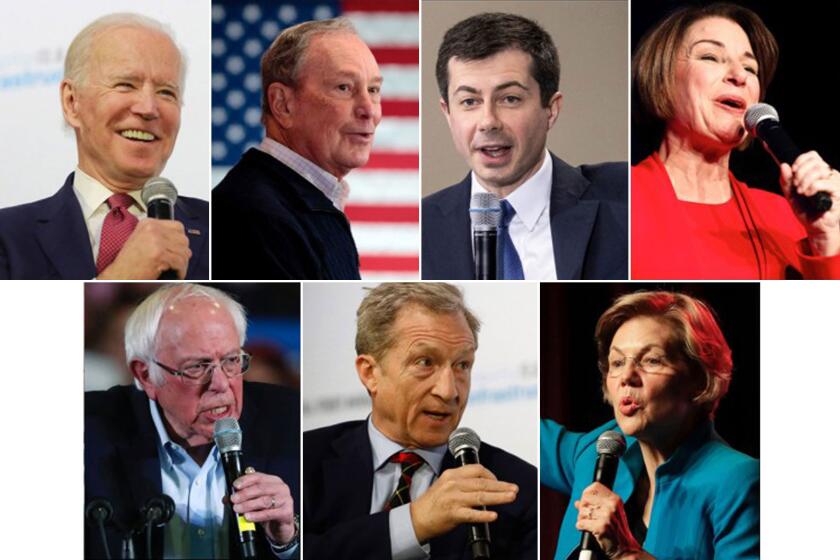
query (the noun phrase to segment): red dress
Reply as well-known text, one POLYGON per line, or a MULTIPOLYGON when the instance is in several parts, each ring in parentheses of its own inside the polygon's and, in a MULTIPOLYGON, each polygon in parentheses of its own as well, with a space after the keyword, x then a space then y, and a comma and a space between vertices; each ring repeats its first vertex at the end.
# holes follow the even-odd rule
POLYGON ((654 153, 631 169, 631 279, 737 279, 840 278, 840 255, 832 257, 810 257, 805 230, 783 197, 758 189, 749 188, 729 173, 733 194, 728 202, 721 204, 703 204, 678 200, 666 170, 658 155, 654 153))

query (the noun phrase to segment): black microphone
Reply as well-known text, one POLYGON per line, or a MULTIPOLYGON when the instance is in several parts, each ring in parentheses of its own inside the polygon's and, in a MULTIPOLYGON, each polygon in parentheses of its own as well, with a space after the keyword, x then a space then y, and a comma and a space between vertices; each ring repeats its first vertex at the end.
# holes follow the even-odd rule
MULTIPOLYGON (((595 446, 598 456, 593 477, 593 482, 599 482, 611 490, 615 480, 619 459, 626 449, 626 443, 624 437, 617 431, 606 431, 599 436, 595 446)), ((579 560, 592 560, 594 551, 599 549, 597 542, 592 534, 586 531, 582 533, 581 539, 579 560)))
MULTIPOLYGON (((473 464, 480 464, 478 452, 481 441, 476 432, 469 428, 461 427, 452 432, 449 437, 448 446, 451 453, 462 466, 473 464)), ((490 559, 490 535, 488 523, 469 524, 469 542, 472 552, 473 559, 490 559)), ((487 509, 481 506, 482 511, 487 509)))
POLYGON ((501 219, 501 209, 499 199, 495 194, 487 192, 479 192, 472 195, 469 209, 472 228, 474 252, 475 278, 479 280, 495 280, 497 276, 497 232, 501 219))
POLYGON ((111 504, 107 499, 101 498, 94 498, 88 502, 85 508, 85 517, 88 523, 98 528, 101 543, 105 553, 105 558, 111 560, 111 555, 105 531, 104 525, 110 520, 113 515, 113 508, 111 504))
MULTIPOLYGON (((174 209, 177 199, 177 191, 172 182, 166 178, 160 177, 153 177, 145 183, 141 193, 141 198, 147 208, 147 216, 151 218, 163 220, 175 220, 174 209)), ((177 280, 178 276, 175 270, 170 269, 161 273, 158 280, 177 280)))
POLYGON ((175 511, 175 504, 171 497, 162 493, 161 495, 149 498, 141 509, 141 519, 140 524, 145 527, 146 545, 146 554, 147 558, 152 558, 152 529, 155 527, 163 527, 172 517, 175 511))
MULTIPOLYGON (((752 136, 759 139, 778 165, 785 163, 792 165, 796 159, 802 152, 794 143, 780 124, 778 112, 771 105, 764 103, 758 103, 749 107, 746 112, 744 118, 745 127, 752 136)), ((812 219, 831 209, 832 201, 830 194, 825 191, 819 191, 812 196, 808 197, 793 193, 793 199, 796 205, 812 219)))
MULTIPOLYGON (((241 464, 242 432, 236 419, 232 418, 223 418, 215 422, 214 429, 214 439, 221 455, 227 486, 227 492, 228 500, 234 492, 233 482, 243 474, 244 470, 241 464)), ((242 557, 246 559, 256 558, 256 528, 254 523, 248 520, 241 514, 232 511, 232 504, 228 502, 232 514, 235 518, 238 536, 241 548, 242 557)))

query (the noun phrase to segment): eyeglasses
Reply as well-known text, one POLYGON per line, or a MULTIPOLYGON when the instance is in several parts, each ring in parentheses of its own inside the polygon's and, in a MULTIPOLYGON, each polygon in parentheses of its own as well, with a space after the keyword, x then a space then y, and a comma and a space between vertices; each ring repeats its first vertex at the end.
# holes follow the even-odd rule
POLYGON ((231 379, 241 376, 247 372, 249 368, 251 359, 251 355, 245 352, 241 352, 235 355, 223 358, 218 362, 199 362, 187 364, 182 370, 176 370, 156 361, 153 362, 170 374, 179 377, 186 383, 198 385, 206 384, 210 381, 215 368, 219 367, 226 376, 231 379))
POLYGON ((623 356, 610 358, 607 364, 607 375, 610 377, 617 377, 625 371, 628 362, 632 362, 637 370, 641 371, 647 374, 661 374, 673 372, 673 366, 664 355, 652 354, 646 354, 640 357, 629 357, 623 356))

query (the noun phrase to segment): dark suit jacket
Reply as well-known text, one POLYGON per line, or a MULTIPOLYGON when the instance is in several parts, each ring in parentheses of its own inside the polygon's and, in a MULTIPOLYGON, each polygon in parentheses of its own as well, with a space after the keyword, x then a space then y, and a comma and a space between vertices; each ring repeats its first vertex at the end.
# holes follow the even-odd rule
MULTIPOLYGON (((365 421, 353 421, 304 433, 304 518, 303 522, 305 558, 315 560, 323 558, 357 560, 390 558, 388 512, 369 514, 373 483, 372 451, 365 421)), ((520 489, 515 503, 491 508, 499 513, 498 519, 490 524, 491 552, 494 559, 517 558, 535 560, 537 556, 537 473, 535 467, 498 448, 482 442, 480 450, 481 463, 501 480, 518 484, 520 489)), ((472 560, 467 540, 468 529, 465 525, 430 541, 431 559, 472 560)), ((447 453, 442 465, 443 470, 456 467, 455 459, 447 453)))
MULTIPOLYGON (((573 168, 552 154, 553 176, 549 208, 555 265, 558 279, 627 279, 628 270, 627 163, 606 163, 573 168)), ((422 200, 422 279, 453 280, 475 279, 469 214, 471 179, 468 174, 463 181, 426 197, 422 200)))
MULTIPOLYGON (((79 202, 73 191, 73 172, 55 195, 38 201, 0 210, 0 279, 93 279, 96 275, 96 268, 90 245, 90 239, 79 202)), ((192 253, 186 278, 200 280, 209 278, 209 210, 207 201, 188 197, 178 197, 175 209, 175 218, 184 224, 192 253)))
POLYGON ((272 156, 256 149, 249 149, 212 192, 213 222, 213 279, 359 279, 359 258, 348 220, 323 193, 305 179, 272 156))
MULTIPOLYGON (((123 527, 132 527, 141 507, 150 498, 161 494, 162 485, 157 447, 157 434, 150 414, 147 395, 133 386, 117 386, 105 391, 86 392, 85 397, 85 504, 95 497, 104 497, 112 503, 117 523, 123 527)), ((253 466, 257 471, 280 476, 289 487, 295 502, 295 509, 299 511, 299 395, 295 391, 266 384, 245 382, 242 413, 239 421, 243 434, 243 465, 253 466)), ((97 528, 85 527, 85 558, 105 558, 97 528)), ((112 521, 107 527, 107 536, 112 557, 119 558, 123 530, 118 530, 112 521)), ((153 557, 161 558, 163 550, 163 529, 156 529, 153 535, 153 557)), ((258 553, 261 558, 273 558, 264 534, 257 537, 258 553)), ((138 558, 146 558, 144 534, 134 539, 134 548, 138 558)), ((231 529, 229 539, 232 559, 240 556, 236 533, 231 529)))

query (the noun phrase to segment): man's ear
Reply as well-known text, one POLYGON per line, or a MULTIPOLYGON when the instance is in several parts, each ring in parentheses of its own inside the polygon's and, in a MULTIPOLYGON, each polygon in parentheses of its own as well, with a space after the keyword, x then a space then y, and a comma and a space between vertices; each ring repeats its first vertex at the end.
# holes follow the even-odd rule
POLYGON ((293 119, 295 115, 296 102, 294 89, 286 85, 279 82, 274 82, 269 85, 267 93, 268 105, 269 110, 272 116, 283 129, 290 128, 293 123, 293 119))
POLYGON ((550 100, 547 108, 549 112, 548 127, 548 131, 552 128, 556 121, 562 108, 562 95, 559 91, 554 94, 550 100))
POLYGON ((376 395, 378 382, 376 369, 377 365, 376 359, 372 356, 367 354, 357 355, 355 363, 356 370, 360 380, 365 387, 369 395, 372 397, 376 395))
POLYGON ((156 400, 156 395, 158 387, 151 378, 148 364, 139 360, 132 360, 129 366, 132 375, 141 385, 144 391, 151 400, 156 400))
POLYGON ((76 129, 80 128, 81 124, 79 117, 79 101, 78 97, 79 93, 78 88, 71 80, 65 79, 60 82, 60 95, 63 114, 66 122, 72 127, 76 129))
POLYGON ((447 100, 441 97, 439 101, 441 111, 446 119, 448 124, 450 120, 450 115, 449 106, 447 100))

